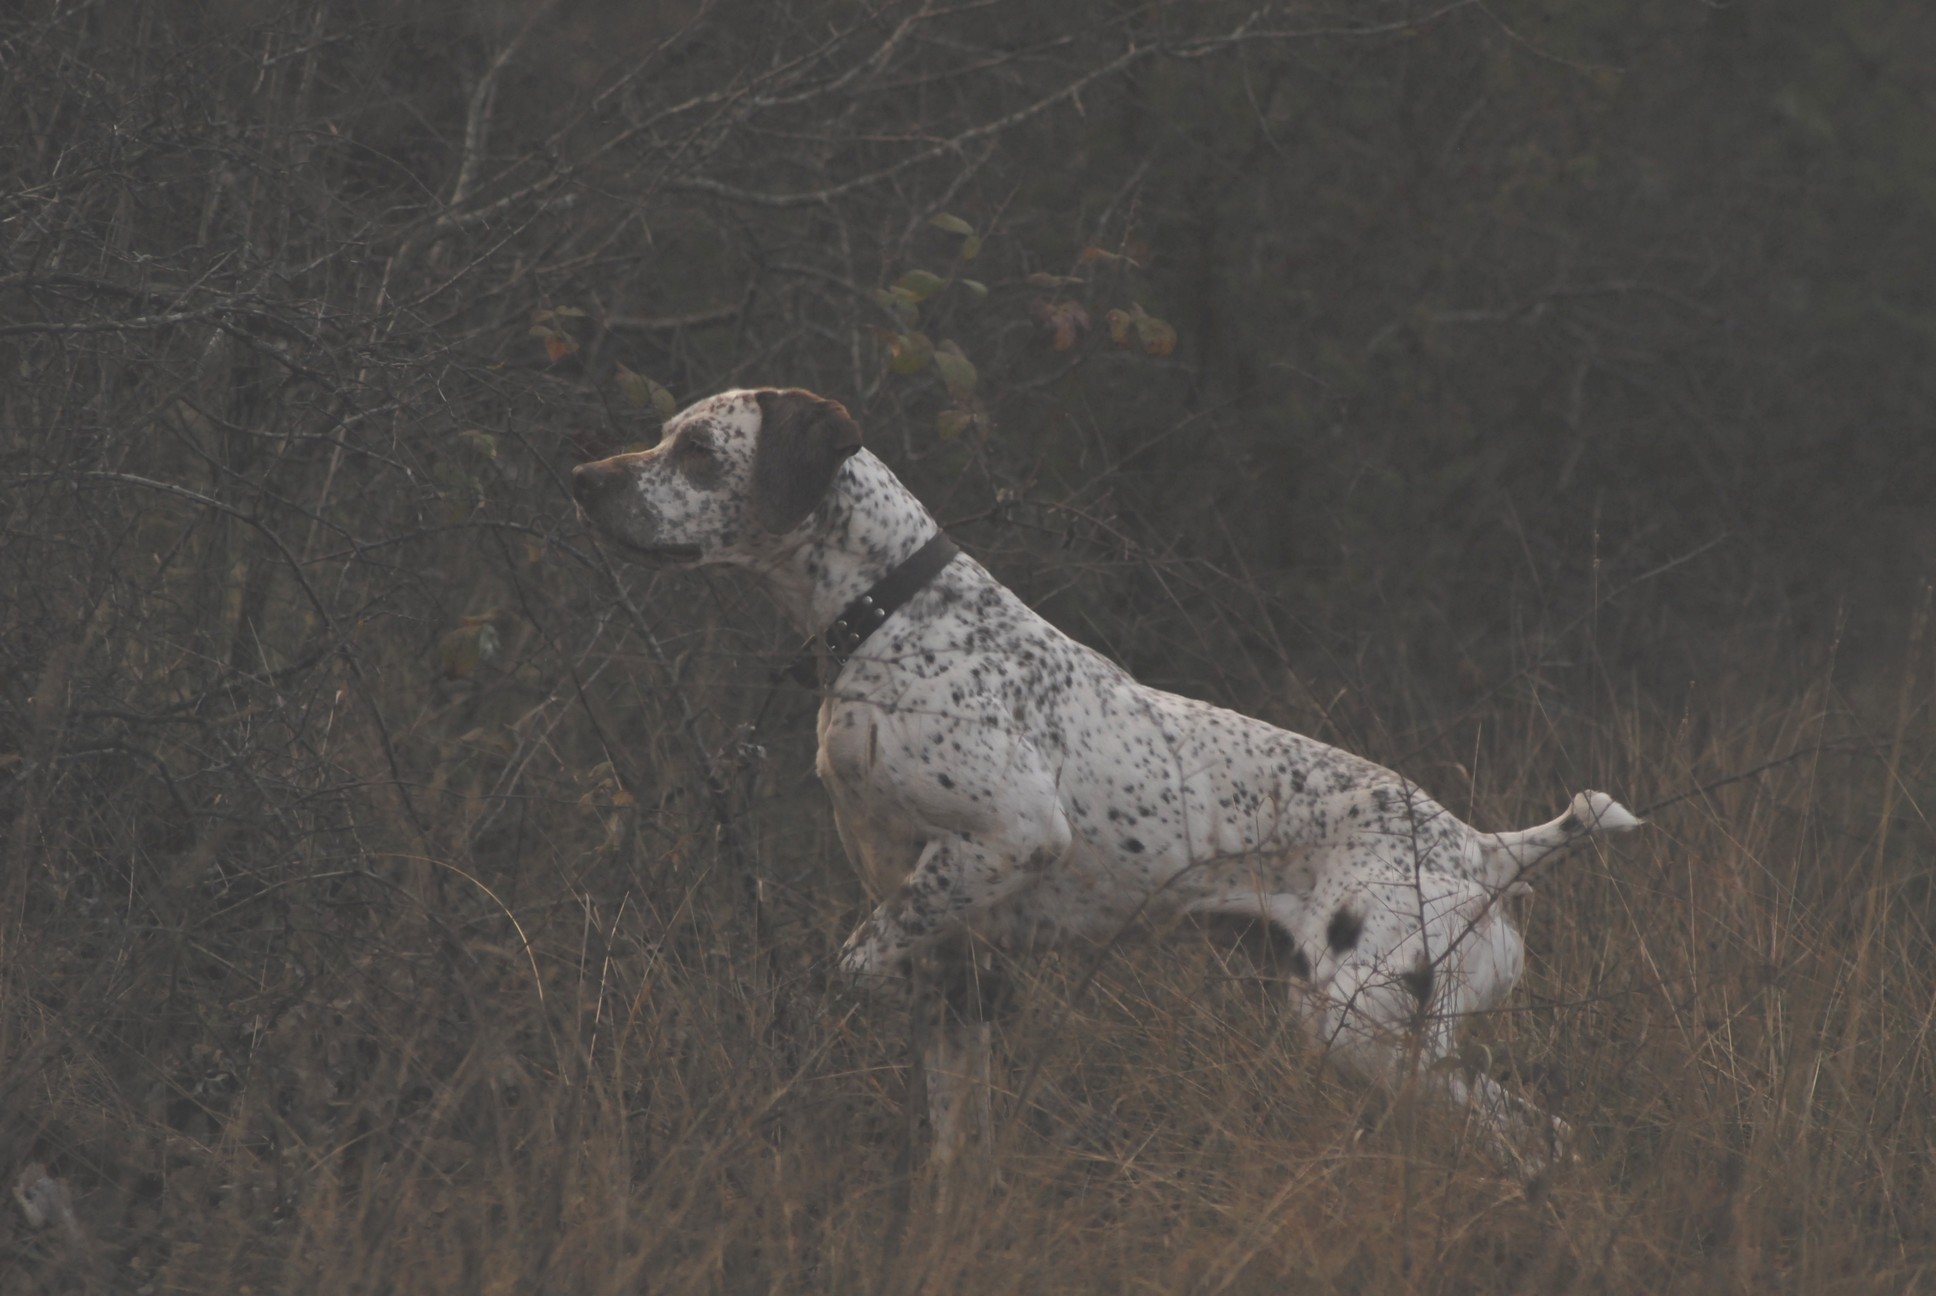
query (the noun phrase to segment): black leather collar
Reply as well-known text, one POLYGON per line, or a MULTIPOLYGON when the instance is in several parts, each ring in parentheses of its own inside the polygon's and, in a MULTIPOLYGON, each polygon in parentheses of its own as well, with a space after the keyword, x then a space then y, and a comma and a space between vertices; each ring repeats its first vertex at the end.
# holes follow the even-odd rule
MULTIPOLYGON (((938 533, 858 598, 850 602, 819 637, 830 665, 829 683, 863 642, 942 570, 960 551, 945 533, 938 533)), ((813 641, 809 641, 786 670, 802 686, 816 689, 820 684, 813 641)))

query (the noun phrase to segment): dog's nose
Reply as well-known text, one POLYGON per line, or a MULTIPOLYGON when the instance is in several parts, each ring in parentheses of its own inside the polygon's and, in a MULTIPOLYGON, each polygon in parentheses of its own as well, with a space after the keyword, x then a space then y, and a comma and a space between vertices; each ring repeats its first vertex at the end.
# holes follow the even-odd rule
POLYGON ((606 460, 577 466, 572 472, 572 483, 574 496, 581 505, 589 506, 598 500, 615 492, 623 483, 625 475, 623 470, 606 460))

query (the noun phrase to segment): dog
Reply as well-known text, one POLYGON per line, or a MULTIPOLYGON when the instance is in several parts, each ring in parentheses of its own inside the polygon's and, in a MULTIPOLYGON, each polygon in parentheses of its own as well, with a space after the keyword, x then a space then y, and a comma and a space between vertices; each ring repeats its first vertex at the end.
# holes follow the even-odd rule
POLYGON ((1410 1083, 1475 1119, 1482 1142, 1504 1167, 1533 1175, 1560 1153, 1567 1128, 1482 1072, 1467 1074, 1452 1059, 1460 1020, 1499 1004, 1523 972, 1523 944, 1503 905, 1552 856, 1596 834, 1631 830, 1642 822, 1604 792, 1580 792, 1556 820, 1524 831, 1481 834, 1399 775, 1340 749, 1226 709, 1151 688, 1050 624, 951 542, 920 502, 863 443, 860 428, 839 403, 801 389, 733 390, 701 401, 669 421, 657 447, 576 467, 573 494, 595 530, 642 561, 665 566, 725 565, 749 570, 813 644, 822 685, 816 765, 847 853, 881 903, 844 944, 839 967, 855 983, 905 995, 936 968, 957 983, 923 1049, 934 1163, 944 1171, 988 1131, 988 1012, 969 984, 983 974, 975 943, 1017 955, 1071 941, 1109 942, 1137 924, 1229 919, 1262 925, 1283 953, 1294 1019, 1342 1073, 1388 1090, 1410 1083))

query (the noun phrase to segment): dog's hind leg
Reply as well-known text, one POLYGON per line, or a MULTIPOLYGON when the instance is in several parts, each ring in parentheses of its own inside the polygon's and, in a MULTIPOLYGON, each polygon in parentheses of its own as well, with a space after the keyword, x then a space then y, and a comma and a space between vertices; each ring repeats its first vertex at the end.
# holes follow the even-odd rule
POLYGON ((1303 948, 1313 950, 1308 982, 1294 999, 1301 1026, 1339 1072, 1392 1093, 1409 1088, 1468 1114, 1486 1152, 1500 1166, 1530 1179, 1562 1156, 1567 1127, 1480 1071, 1468 1075, 1454 1059, 1458 1030, 1470 1017, 1500 1004, 1523 970, 1523 941, 1481 884, 1442 875, 1423 875, 1415 880, 1363 883, 1346 888, 1329 912, 1305 912, 1290 924, 1303 948))

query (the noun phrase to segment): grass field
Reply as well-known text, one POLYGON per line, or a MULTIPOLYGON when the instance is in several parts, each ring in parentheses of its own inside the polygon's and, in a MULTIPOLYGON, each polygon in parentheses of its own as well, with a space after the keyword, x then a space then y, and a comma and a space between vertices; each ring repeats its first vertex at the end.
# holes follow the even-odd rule
MULTIPOLYGON (((639 749, 662 768, 661 805, 643 805, 562 752, 585 710, 561 689, 530 718, 514 828, 490 794, 518 755, 455 736, 415 808, 430 841, 467 841, 498 864, 487 883, 453 850, 432 858, 403 845, 419 831, 373 796, 341 826, 352 867, 182 865, 174 881, 130 871, 111 893, 80 859, 82 835, 139 837, 141 807, 107 803, 43 841, 51 866, 29 886, 4 1008, 10 1147, 66 1184, 78 1229, 31 1232, 11 1215, 5 1289, 644 1292, 1912 1291, 1936 1255, 1926 1184, 1935 1143, 1927 826, 1916 809, 1926 680, 1913 665, 1879 724, 1819 679, 1783 696, 1697 691, 1678 717, 1602 695, 1583 707, 1527 678, 1496 689, 1473 723, 1410 754, 1413 769, 1481 824, 1531 822, 1588 772, 1650 814, 1648 830, 1561 862, 1524 907, 1532 968, 1510 1008, 1474 1024, 1469 1051, 1564 1113, 1579 1134, 1579 1160, 1527 1194, 1436 1118, 1405 1101, 1377 1105, 1317 1067, 1248 965, 1202 943, 1139 944, 1014 969, 1024 989, 1002 1036, 996 1188, 941 1215, 899 1169, 908 1138, 902 1021, 849 1004, 823 983, 826 960, 862 904, 805 767, 797 698, 744 819, 759 895, 716 846, 674 733, 639 749), (1484 794, 1460 805, 1462 767, 1484 794)), ((343 716, 335 759, 352 768, 370 728, 343 716)), ((589 682, 613 706, 650 668, 589 682)))

